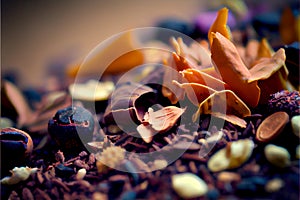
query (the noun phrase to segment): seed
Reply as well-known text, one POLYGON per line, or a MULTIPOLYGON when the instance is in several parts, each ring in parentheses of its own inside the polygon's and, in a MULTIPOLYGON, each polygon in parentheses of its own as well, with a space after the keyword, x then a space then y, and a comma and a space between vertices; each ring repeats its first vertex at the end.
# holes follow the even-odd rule
POLYGON ((279 179, 280 178, 276 178, 274 179, 273 179, 267 182, 266 187, 265 185, 265 190, 270 193, 272 192, 276 192, 277 191, 284 186, 284 184, 283 180, 279 179))
POLYGON ((228 143, 225 148, 222 149, 217 152, 212 156, 208 162, 208 167, 212 172, 216 172, 228 169, 236 168, 240 166, 248 160, 252 153, 254 146, 254 144, 252 140, 248 139, 242 139, 240 140, 228 143))
POLYGON ((277 112, 267 117, 260 125, 257 130, 256 137, 257 140, 261 142, 267 142, 273 139, 279 135, 283 130, 285 126, 289 120, 289 115, 285 112, 277 112))
POLYGON ((299 159, 300 159, 300 145, 298 145, 296 149, 296 158, 299 159))
POLYGON ((296 136, 300 137, 300 115, 298 115, 293 117, 292 117, 291 121, 293 132, 296 136))
POLYGON ((270 144, 266 146, 264 150, 265 155, 268 161, 275 166, 282 168, 290 165, 290 155, 288 151, 285 148, 281 147, 271 144, 270 144))
POLYGON ((153 164, 153 168, 156 170, 159 169, 163 169, 168 166, 168 162, 164 159, 158 159, 160 160, 155 160, 153 164))
POLYGON ((2 179, 1 180, 1 184, 5 184, 12 185, 19 183, 19 182, 27 180, 30 176, 32 174, 36 173, 38 169, 37 168, 21 167, 15 167, 15 168, 11 170, 11 174, 12 173, 11 177, 5 177, 2 179))
POLYGON ((218 178, 216 178, 220 181, 225 182, 239 182, 241 180, 241 176, 237 173, 231 172, 222 172, 218 174, 218 178))
POLYGON ((85 168, 83 168, 79 170, 78 171, 76 175, 76 179, 79 180, 83 179, 85 177, 86 173, 87 172, 85 168))
POLYGON ((185 199, 194 198, 200 197, 206 194, 208 190, 208 186, 207 185, 202 179, 195 175, 191 173, 184 173, 180 174, 177 174, 172 176, 172 186, 173 188, 180 197, 185 199))

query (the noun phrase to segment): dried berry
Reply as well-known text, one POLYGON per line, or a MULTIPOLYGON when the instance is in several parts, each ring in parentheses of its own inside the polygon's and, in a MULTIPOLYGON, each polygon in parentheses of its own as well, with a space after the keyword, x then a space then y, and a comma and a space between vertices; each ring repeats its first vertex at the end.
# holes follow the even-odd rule
POLYGON ((271 95, 270 94, 270 99, 268 101, 268 109, 270 113, 273 113, 279 111, 283 111, 288 113, 290 117, 298 115, 300 115, 300 99, 299 92, 297 91, 291 91, 283 90, 271 95))
POLYGON ((51 136, 56 142, 59 148, 62 149, 65 154, 75 154, 80 152, 85 149, 85 145, 92 140, 94 128, 94 120, 92 114, 87 110, 81 107, 68 107, 58 111, 53 118, 54 119, 49 120, 48 126, 48 130, 51 136))

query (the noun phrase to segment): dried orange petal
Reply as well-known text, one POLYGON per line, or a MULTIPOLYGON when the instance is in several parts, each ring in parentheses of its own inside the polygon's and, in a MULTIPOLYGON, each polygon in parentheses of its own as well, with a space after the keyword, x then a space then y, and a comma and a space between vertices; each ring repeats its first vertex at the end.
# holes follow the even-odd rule
POLYGON ((257 57, 259 46, 259 42, 257 40, 253 39, 249 40, 246 46, 245 51, 245 58, 244 56, 245 65, 249 68, 251 68, 251 64, 257 59, 257 57))
POLYGON ((193 104, 197 106, 208 97, 215 92, 217 91, 205 85, 197 83, 180 83, 174 80, 173 79, 173 84, 184 90, 187 95, 189 99, 193 104))
POLYGON ((249 70, 249 71, 251 74, 251 75, 248 79, 248 83, 250 83, 259 80, 263 80, 268 78, 282 67, 284 67, 286 57, 285 52, 283 48, 281 48, 270 58, 261 58, 258 63, 249 70))
POLYGON ((231 33, 229 27, 227 26, 228 10, 228 9, 224 7, 218 11, 218 14, 214 22, 211 26, 208 32, 208 38, 211 46, 213 41, 213 37, 212 33, 214 33, 218 32, 222 34, 225 37, 230 40, 231 40, 231 33))
POLYGON ((209 97, 199 104, 199 107, 197 111, 194 115, 193 117, 193 121, 197 121, 196 120, 200 114, 211 114, 224 119, 242 127, 246 127, 246 122, 242 119, 240 118, 251 115, 251 111, 243 101, 231 91, 229 90, 224 90, 222 91, 217 91, 211 95, 209 97))
POLYGON ((266 39, 267 38, 263 38, 260 43, 259 46, 256 59, 261 59, 259 58, 265 57, 269 58, 272 57, 273 53, 274 55, 274 52, 272 48, 266 39))
POLYGON ((101 51, 95 52, 85 60, 83 68, 79 65, 70 66, 67 70, 67 74, 72 77, 76 76, 80 68, 80 75, 84 76, 93 75, 99 72, 102 66, 104 73, 111 74, 115 74, 122 73, 129 70, 134 67, 138 66, 144 62, 144 55, 140 50, 136 50, 140 45, 131 32, 127 32, 124 34, 122 34, 117 37, 112 38, 106 41, 106 45, 101 51))
POLYGON ((231 88, 233 92, 239 96, 246 104, 252 107, 257 106, 260 96, 260 89, 257 84, 257 81, 247 82, 247 81, 251 76, 251 74, 247 68, 244 64, 238 52, 233 43, 221 34, 217 32, 218 33, 212 33, 213 39, 213 43, 211 49, 212 54, 212 58, 214 65, 220 73, 223 81, 227 83, 231 88))
MULTIPOLYGON (((282 41, 286 44, 290 44, 299 39, 299 32, 297 32, 297 29, 299 25, 297 25, 297 20, 292 11, 290 7, 285 7, 283 10, 280 21, 279 27, 279 31, 282 41)), ((299 20, 298 21, 299 23, 299 20)))

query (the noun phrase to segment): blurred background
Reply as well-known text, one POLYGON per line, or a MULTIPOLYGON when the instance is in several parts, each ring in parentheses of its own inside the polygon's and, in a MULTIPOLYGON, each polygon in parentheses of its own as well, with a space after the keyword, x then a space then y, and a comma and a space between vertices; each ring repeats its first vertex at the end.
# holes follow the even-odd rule
POLYGON ((129 29, 148 26, 155 26, 160 20, 169 18, 192 22, 196 19, 196 16, 205 11, 218 9, 225 4, 231 4, 233 7, 243 1, 250 9, 254 10, 259 7, 258 12, 279 12, 286 5, 297 4, 298 0, 280 0, 260 1, 256 0, 240 1, 236 0, 230 1, 225 0, 221 1, 191 0, 187 1, 177 0, 153 0, 149 1, 131 0, 127 1, 115 0, 106 1, 98 0, 90 0, 86 1, 78 0, 45 0, 41 1, 27 0, 1 0, 1 64, 2 76, 13 76, 17 77, 18 83, 21 87, 36 86, 45 84, 47 76, 55 71, 60 70, 75 61, 80 60, 92 50, 97 44, 115 34, 129 29))

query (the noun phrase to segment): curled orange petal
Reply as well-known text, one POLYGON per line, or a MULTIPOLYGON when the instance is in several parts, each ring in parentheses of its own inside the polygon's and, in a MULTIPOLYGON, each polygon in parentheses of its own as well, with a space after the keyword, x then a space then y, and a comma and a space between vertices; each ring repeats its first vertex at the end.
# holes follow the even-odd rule
POLYGON ((183 77, 185 79, 189 82, 192 83, 196 83, 204 85, 206 85, 211 88, 218 91, 220 90, 224 90, 226 87, 228 90, 229 86, 226 83, 210 75, 205 73, 201 70, 191 69, 187 69, 180 72, 180 73, 183 77))
POLYGON ((199 104, 199 107, 197 111, 194 115, 193 117, 193 121, 197 121, 196 120, 200 114, 210 114, 228 121, 241 127, 245 127, 246 126, 246 122, 242 119, 243 117, 251 115, 251 111, 250 110, 244 102, 235 94, 230 90, 224 90, 220 91, 217 91, 212 94, 199 104))
POLYGON ((214 33, 218 32, 222 34, 225 37, 230 40, 231 40, 232 37, 231 34, 229 27, 227 25, 228 13, 228 9, 224 7, 225 8, 223 8, 219 10, 216 18, 214 22, 211 26, 208 32, 208 38, 211 46, 213 41, 213 37, 212 33, 214 33))
POLYGON ((297 19, 294 15, 290 7, 285 7, 283 10, 280 20, 279 28, 279 32, 282 40, 285 44, 290 44, 298 40, 299 38, 299 31, 298 33, 299 25, 299 18, 297 19))
POLYGON ((259 101, 260 95, 260 89, 257 84, 257 81, 247 82, 247 80, 252 76, 248 69, 244 64, 238 52, 233 43, 221 34, 217 32, 218 33, 212 33, 213 39, 212 48, 211 46, 212 60, 214 65, 220 73, 223 81, 229 85, 234 93, 238 95, 245 103, 251 107, 257 106, 259 101))
POLYGON ((208 97, 212 94, 216 92, 217 91, 205 85, 204 85, 197 83, 180 83, 175 80, 173 80, 173 84, 184 90, 187 95, 187 96, 192 103, 197 106, 208 97))

